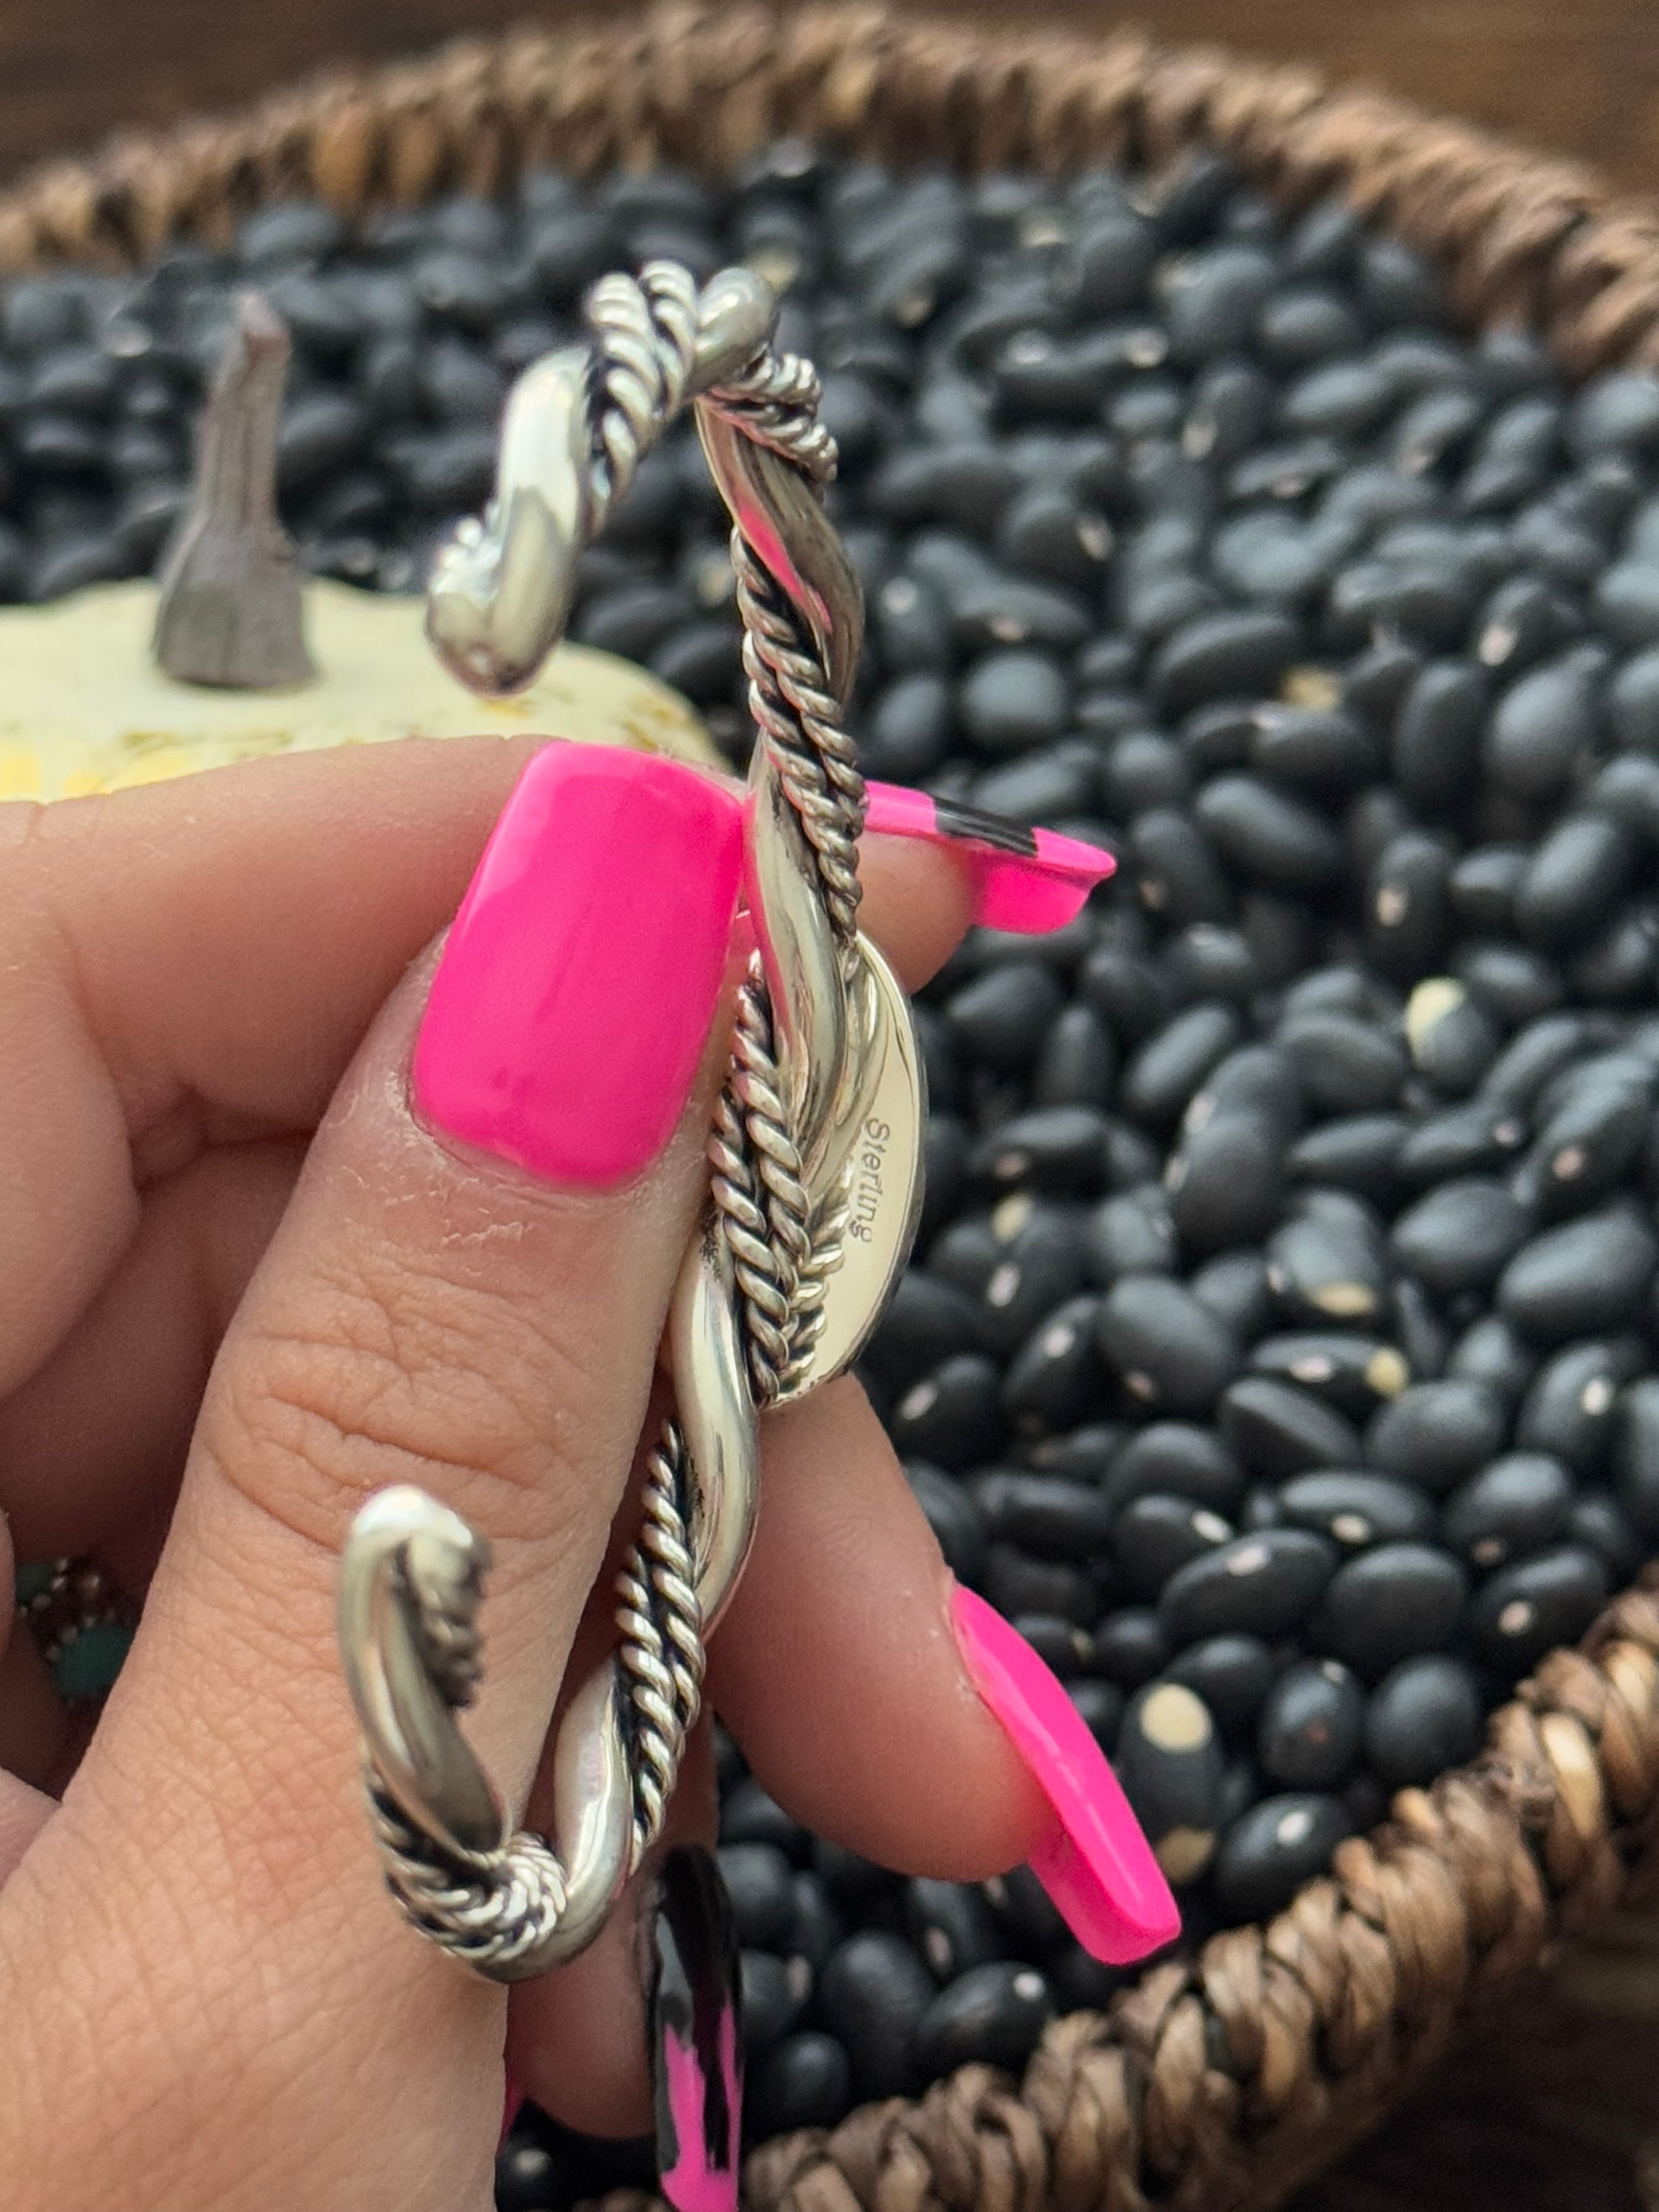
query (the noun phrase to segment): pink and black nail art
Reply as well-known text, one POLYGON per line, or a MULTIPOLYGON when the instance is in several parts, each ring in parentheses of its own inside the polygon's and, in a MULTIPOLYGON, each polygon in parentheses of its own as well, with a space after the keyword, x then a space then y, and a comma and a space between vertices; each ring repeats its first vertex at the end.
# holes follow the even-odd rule
POLYGON ((907 837, 950 847, 961 854, 972 868, 975 893, 974 919, 983 926, 1036 934, 1060 927, 1075 917, 1092 889, 1113 872, 1115 863, 1109 852, 1047 830, 1035 829, 949 799, 902 787, 872 782, 868 787, 866 827, 872 834, 907 837))
POLYGON ((663 2195, 678 2212, 737 2212, 739 2178, 743 2070, 738 1940, 729 1899, 714 1856, 697 1846, 671 1852, 660 1869, 653 1929, 652 1984, 648 2004, 659 2173, 663 2195))

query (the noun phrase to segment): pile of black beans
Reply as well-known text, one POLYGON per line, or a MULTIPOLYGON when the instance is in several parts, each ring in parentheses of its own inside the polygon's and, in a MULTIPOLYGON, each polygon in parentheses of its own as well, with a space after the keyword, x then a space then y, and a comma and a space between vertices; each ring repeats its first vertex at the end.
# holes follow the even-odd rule
MULTIPOLYGON (((605 270, 669 253, 702 274, 742 257, 784 289, 783 340, 817 361, 843 466, 830 503, 865 581, 870 621, 854 718, 868 770, 1111 846, 1121 868, 1075 926, 1042 941, 977 934, 926 994, 919 1012, 932 1086, 928 1200, 917 1257, 867 1354, 865 1376, 951 1562, 1043 1652, 1109 1753, 1183 1899, 1188 1941, 1277 1909, 1389 1799, 1477 1751, 1486 1714, 1551 1646, 1576 1638, 1659 1540, 1659 380, 1613 373, 1571 390, 1528 336, 1456 337, 1423 262, 1334 204, 1286 217, 1210 157, 1163 179, 896 176, 782 145, 720 187, 664 171, 582 185, 542 171, 501 204, 465 198, 380 216, 354 236, 316 204, 273 205, 246 220, 233 254, 178 246, 137 280, 60 273, 15 283, 0 302, 0 597, 35 599, 150 568, 181 505, 192 425, 238 286, 261 286, 295 343, 278 467, 283 509, 313 569, 380 589, 417 588, 437 533, 489 493, 497 412, 514 373, 574 331, 582 289, 605 270)), ((751 2136, 818 2123, 978 2058, 1019 2068, 1050 2016, 1112 1993, 1024 1872, 975 1887, 893 1877, 803 1832, 722 1745, 722 1856, 744 1941, 751 2136)), ((722 513, 689 432, 654 451, 583 570, 575 634, 645 662, 696 699, 735 761, 746 743, 722 513)), ((586 2145, 532 2115, 501 2154, 502 2205, 534 2209, 647 2174, 641 2147, 586 2145)))

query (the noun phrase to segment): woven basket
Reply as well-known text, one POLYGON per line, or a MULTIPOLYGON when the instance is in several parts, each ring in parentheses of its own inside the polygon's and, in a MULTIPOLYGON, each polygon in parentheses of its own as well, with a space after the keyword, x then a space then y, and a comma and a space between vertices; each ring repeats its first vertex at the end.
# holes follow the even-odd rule
MULTIPOLYGON (((1056 32, 994 33, 839 5, 776 13, 752 5, 463 43, 418 64, 334 76, 225 121, 196 122, 36 172, 0 197, 0 269, 64 260, 136 263, 180 231, 222 240, 248 209, 277 194, 318 194, 347 215, 458 187, 489 192, 538 159, 586 173, 665 160, 716 171, 786 132, 891 161, 1063 170, 1103 161, 1159 167, 1198 143, 1225 150, 1255 183, 1291 204, 1335 191, 1434 260, 1467 323, 1527 322, 1575 374, 1616 362, 1659 363, 1659 210, 1614 198, 1593 173, 1368 93, 1329 91, 1312 72, 1056 32)), ((775 2140, 747 2161, 746 2197, 763 2212, 1267 2212, 1366 2130, 1431 2069, 1462 2021, 1536 1964, 1554 1938, 1587 1929, 1637 1892, 1659 1826, 1659 1568, 1609 1606, 1577 1650, 1554 1651, 1490 1722, 1486 1753, 1471 1766, 1397 1797, 1389 1825, 1339 1848, 1333 1878, 1311 1881, 1272 1923, 1218 1934, 1189 1962, 1154 1968, 1104 2016, 1082 2013, 1052 2025, 1019 2085, 985 2068, 968 2068, 920 2100, 868 2106, 836 2129, 775 2140)), ((616 2197, 611 2212, 641 2212, 652 2199, 616 2197)))

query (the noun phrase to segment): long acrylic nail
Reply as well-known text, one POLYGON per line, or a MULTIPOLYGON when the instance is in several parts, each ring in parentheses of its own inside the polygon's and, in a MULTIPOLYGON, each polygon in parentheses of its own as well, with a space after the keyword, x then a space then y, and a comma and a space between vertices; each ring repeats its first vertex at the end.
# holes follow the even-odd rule
POLYGON ((416 1108, 434 1126, 550 1181, 582 1186, 611 1186, 640 1171, 665 1146, 687 1100, 719 998, 741 874, 741 810, 735 795, 690 768, 659 757, 587 744, 552 744, 533 757, 500 817, 452 929, 434 981, 413 1061, 416 1108))
POLYGON ((691 1845, 668 1854, 659 1873, 653 1934, 652 1981, 648 2003, 659 2173, 663 2195, 679 2212, 737 2212, 739 2182, 742 2087, 741 2028, 738 1939, 730 1903, 716 1862, 707 1850, 691 1845))
POLYGON ((951 1626, 967 1671, 981 1697, 1006 1732, 1054 1809, 1054 1826, 1029 1863, 1074 1936, 1094 1958, 1111 1965, 1127 1964, 1164 1946, 1180 1932, 1180 1918, 1170 1889, 1106 1759, 1061 1684, 1024 1638, 976 1594, 958 1586, 951 1599, 951 1626))
POLYGON ((968 860, 975 879, 975 921, 988 927, 1024 933, 1042 933, 1060 927, 1076 916, 1091 890, 1115 871, 1115 860, 1103 850, 1046 830, 1033 830, 1003 817, 908 787, 873 782, 867 786, 866 829, 873 832, 947 845, 968 860))

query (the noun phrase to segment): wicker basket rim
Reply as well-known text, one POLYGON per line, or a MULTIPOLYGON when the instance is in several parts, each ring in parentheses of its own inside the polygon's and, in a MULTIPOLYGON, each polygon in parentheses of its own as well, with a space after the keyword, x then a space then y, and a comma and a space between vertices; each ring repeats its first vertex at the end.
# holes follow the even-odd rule
MULTIPOLYGON (((1620 363, 1659 365, 1659 208, 1615 196, 1593 172, 1369 90, 1331 88, 1310 70, 1158 47, 1139 33, 988 29, 852 4, 790 8, 748 0, 727 8, 672 5, 629 19, 464 40, 412 64, 338 70, 232 116, 116 138, 93 156, 43 165, 0 194, 0 271, 74 262, 131 266, 181 234, 223 242, 243 213, 283 194, 313 193, 349 217, 453 188, 490 192, 538 159, 587 173, 665 161, 726 169, 775 136, 795 135, 896 161, 1066 171, 1103 161, 1164 167, 1198 144, 1222 149, 1275 198, 1295 206, 1332 192, 1432 258, 1468 323, 1531 326, 1575 376, 1620 363)), ((1431 2068, 1471 2007, 1517 1981, 1556 1937, 1594 1925, 1629 1895, 1659 1822, 1659 1566, 1607 1607, 1578 1649, 1554 1650, 1490 1721, 1486 1752, 1472 1765, 1397 1796, 1389 1823, 1340 1847, 1333 1867, 1268 1925, 1224 1930, 1191 1960, 1153 1967, 1103 2015, 1079 2013, 1050 2027, 1019 2086, 981 2066, 934 2084, 921 2099, 865 2106, 836 2129, 775 2139, 747 2160, 745 2197, 768 2212, 1265 2212, 1364 2131, 1431 2068)), ((618 2197, 612 2212, 641 2212, 656 2199, 618 2197)))

